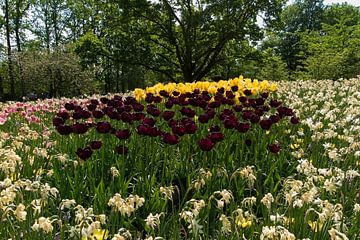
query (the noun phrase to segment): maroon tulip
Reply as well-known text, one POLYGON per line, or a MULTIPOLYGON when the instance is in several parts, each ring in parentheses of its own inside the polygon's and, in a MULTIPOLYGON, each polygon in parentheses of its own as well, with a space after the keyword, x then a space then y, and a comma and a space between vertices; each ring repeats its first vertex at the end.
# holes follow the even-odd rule
POLYGON ((244 94, 247 96, 251 96, 252 94, 251 90, 247 89, 244 91, 244 94))
POLYGON ((60 125, 56 127, 56 130, 60 133, 58 134, 65 135, 70 135, 68 134, 72 133, 72 127, 67 125, 60 125))
POLYGON ((275 115, 271 115, 269 118, 270 121, 274 124, 278 123, 281 119, 281 117, 277 114, 275 115))
POLYGON ((220 132, 221 130, 222 129, 218 126, 211 126, 209 130, 209 132, 212 132, 210 133, 215 132, 220 132))
POLYGON ((279 153, 279 152, 281 149, 280 145, 276 143, 272 144, 269 144, 268 146, 268 150, 271 152, 276 154, 279 153))
POLYGON ((149 133, 149 127, 146 125, 141 124, 141 126, 140 124, 137 128, 137 133, 140 135, 148 135, 149 133))
POLYGON ((197 127, 195 123, 187 123, 184 125, 186 133, 189 134, 193 134, 197 131, 197 127))
POLYGON ((109 133, 111 129, 111 126, 109 122, 98 122, 96 126, 96 130, 100 133, 109 133))
POLYGON ((201 150, 205 151, 209 151, 216 145, 211 141, 212 140, 208 138, 204 138, 200 140, 199 139, 198 144, 201 150))
POLYGON ((236 128, 240 133, 246 133, 250 128, 250 124, 248 123, 239 123, 236 128))
POLYGON ((261 97, 265 99, 269 96, 269 93, 267 92, 263 92, 262 94, 261 92, 261 97))
POLYGON ((250 117, 250 122, 253 123, 258 123, 260 121, 260 117, 258 115, 254 114, 250 117))
POLYGON ((118 130, 115 132, 115 136, 120 139, 128 139, 130 136, 131 135, 129 130, 127 129, 123 129, 125 130, 118 130))
POLYGON ((144 118, 142 122, 144 124, 148 126, 152 126, 151 127, 155 125, 156 121, 154 118, 144 118))
POLYGON ((102 111, 96 110, 92 112, 93 117, 97 119, 101 118, 105 115, 102 111))
POLYGON ((126 146, 120 145, 115 148, 115 152, 121 155, 127 155, 128 153, 128 148, 126 146))
POLYGON ((74 133, 79 134, 83 134, 87 132, 89 128, 89 126, 85 123, 76 123, 72 126, 73 132, 74 133))
POLYGON ((242 106, 240 105, 234 105, 233 107, 234 111, 239 112, 243 111, 242 110, 242 106))
POLYGON ((100 100, 103 104, 107 104, 109 101, 109 99, 105 97, 101 97, 100 100))
POLYGON ((218 142, 222 140, 223 140, 224 136, 221 132, 213 132, 209 135, 209 139, 210 138, 212 142, 218 142))
POLYGON ((91 141, 90 144, 91 149, 96 150, 101 148, 102 146, 102 142, 100 141, 91 141))
POLYGON ((269 103, 271 107, 275 108, 279 107, 282 103, 279 101, 275 99, 269 101, 271 102, 269 103))
POLYGON ((260 125, 262 129, 267 130, 269 130, 270 129, 272 125, 272 121, 268 119, 264 119, 260 121, 260 125))
POLYGON ((168 111, 164 111, 162 114, 163 119, 167 121, 173 118, 175 114, 175 113, 174 111, 170 111, 166 110, 168 111))
POLYGON ((200 123, 207 123, 209 120, 209 118, 207 114, 203 114, 199 115, 198 119, 200 123))
POLYGON ((56 127, 60 125, 63 125, 65 122, 66 121, 62 118, 58 117, 54 117, 53 120, 53 125, 56 127))
POLYGON ((175 135, 167 133, 166 132, 163 136, 163 141, 168 144, 173 145, 174 145, 178 143, 178 137, 175 135))
POLYGON ((291 123, 295 125, 298 124, 299 124, 300 121, 298 117, 293 116, 290 120, 291 123))
POLYGON ((233 92, 237 92, 238 90, 238 86, 232 86, 231 89, 233 92))
POLYGON ((65 103, 64 108, 65 106, 65 109, 69 111, 74 110, 75 106, 75 104, 73 103, 65 103))
POLYGON ((56 115, 61 118, 65 120, 69 119, 70 117, 69 113, 66 111, 61 111, 56 114, 56 115))
POLYGON ((173 126, 172 128, 172 132, 177 135, 179 136, 183 136, 186 132, 186 131, 185 127, 181 126, 173 126))
POLYGON ((78 148, 76 152, 76 153, 80 159, 85 160, 91 157, 91 156, 93 152, 90 147, 85 147, 84 149, 78 148))

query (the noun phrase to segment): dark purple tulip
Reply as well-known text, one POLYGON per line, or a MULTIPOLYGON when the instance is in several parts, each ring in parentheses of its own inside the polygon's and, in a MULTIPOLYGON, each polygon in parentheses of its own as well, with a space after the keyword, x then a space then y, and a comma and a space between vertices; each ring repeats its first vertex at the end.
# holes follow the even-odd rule
POLYGON ((174 117, 175 113, 174 111, 164 111, 162 114, 163 119, 167 121, 174 117))
POLYGON ((293 116, 290 120, 291 123, 295 125, 298 124, 299 124, 300 121, 298 117, 293 116))
POLYGON ((128 153, 128 148, 126 146, 120 145, 115 148, 115 152, 121 155, 127 155, 128 153))
POLYGON ((152 126, 151 127, 155 125, 156 121, 154 118, 144 118, 142 121, 142 123, 148 126, 152 126))
POLYGON ((165 106, 167 109, 171 109, 172 108, 174 104, 173 101, 169 100, 166 102, 165 101, 165 106))
POLYGON ((260 121, 260 125, 262 129, 267 130, 269 130, 270 129, 272 125, 272 121, 269 119, 264 119, 260 121))
POLYGON ((220 132, 221 130, 222 129, 218 126, 211 126, 209 130, 209 132, 213 133, 214 132, 220 132))
POLYGON ((169 93, 167 91, 163 90, 162 90, 159 92, 160 96, 165 97, 169 97, 169 93))
POLYGON ((217 93, 222 94, 224 94, 225 90, 224 87, 219 88, 217 89, 217 93))
POLYGON ((276 115, 272 115, 269 117, 270 121, 274 124, 279 122, 281 119, 281 118, 277 113, 276 115))
POLYGON ((96 99, 92 99, 91 98, 90 103, 94 105, 99 105, 99 101, 96 99))
POLYGON ((145 118, 145 114, 141 112, 137 112, 133 114, 133 120, 138 121, 139 121, 145 118))
POLYGON ((133 119, 132 114, 127 112, 124 112, 120 114, 120 118, 123 122, 130 123, 131 123, 133 119))
POLYGON ((185 126, 185 130, 187 134, 193 134, 197 131, 197 127, 195 123, 186 123, 185 126))
POLYGON ((222 140, 223 140, 224 136, 221 132, 213 132, 209 135, 209 139, 210 138, 212 142, 218 142, 222 140))
POLYGON ((140 135, 148 135, 149 133, 149 127, 146 125, 139 125, 137 128, 137 133, 140 135))
POLYGON ((123 108, 124 106, 124 111, 130 113, 132 110, 133 109, 131 105, 124 105, 123 108))
POLYGON ((56 127, 56 130, 60 133, 58 134, 65 135, 70 135, 68 134, 72 133, 72 127, 67 125, 60 125, 56 127))
POLYGON ((262 98, 257 98, 256 100, 255 98, 256 106, 263 106, 265 102, 266 101, 262 98))
POLYGON ((141 104, 133 104, 132 106, 135 112, 142 112, 144 110, 144 106, 141 104))
POLYGON ((128 139, 130 136, 131 135, 129 130, 127 129, 123 129, 125 130, 118 130, 115 132, 115 136, 120 139, 128 139))
POLYGON ((76 111, 72 114, 72 118, 76 120, 78 120, 82 118, 82 110, 78 111, 76 111))
POLYGON ((73 103, 65 103, 64 108, 65 106, 65 109, 69 111, 74 110, 75 106, 75 104, 73 103))
POLYGON ((237 92, 238 90, 238 86, 234 85, 236 86, 232 86, 231 89, 233 92, 237 92))
POLYGON ((236 128, 240 133, 246 133, 250 128, 250 124, 248 123, 239 123, 236 128))
POLYGON ((258 108, 256 109, 255 110, 255 114, 259 116, 262 116, 264 112, 262 108, 258 108))
POLYGON ((100 133, 109 133, 111 129, 111 126, 109 122, 98 122, 96 126, 96 130, 100 133))
POLYGON ((101 148, 102 146, 102 142, 100 141, 91 141, 90 144, 91 149, 96 150, 101 148))
POLYGON ((200 123, 207 123, 209 120, 209 116, 206 114, 203 114, 199 115, 198 119, 200 123))
POLYGON ((175 97, 180 95, 180 92, 176 91, 173 91, 172 93, 173 97, 174 95, 175 97))
POLYGON ((91 156, 93 152, 90 147, 85 147, 84 149, 78 148, 76 152, 76 153, 80 159, 85 160, 91 157, 91 156))
POLYGON ((61 118, 65 120, 69 119, 70 117, 69 113, 66 111, 61 111, 56 114, 56 115, 61 118))
POLYGON ((183 107, 180 111, 183 115, 188 117, 191 118, 195 116, 196 112, 192 109, 187 107, 183 107))
POLYGON ((216 114, 215 110, 211 109, 210 108, 207 112, 206 110, 206 113, 209 119, 210 119, 214 118, 216 114))
POLYGON ((209 103, 209 107, 212 108, 217 108, 221 106, 221 102, 219 101, 216 101, 209 103))
POLYGON ((271 107, 275 108, 279 107, 282 103, 279 101, 275 99, 271 100, 269 104, 270 104, 271 107))
POLYGON ((240 102, 243 103, 247 102, 247 98, 244 96, 240 96, 239 99, 240 102))
POLYGON ((98 119, 102 118, 105 114, 101 111, 100 110, 96 110, 92 112, 92 114, 94 118, 98 119))
POLYGON ((247 89, 244 91, 244 94, 247 96, 251 96, 252 94, 251 90, 247 89))
POLYGON ((89 126, 85 123, 76 123, 72 126, 73 132, 74 133, 79 134, 83 134, 87 132, 89 128, 89 126))
POLYGON ((204 138, 200 140, 199 139, 198 144, 201 150, 205 151, 209 151, 216 145, 211 141, 212 140, 208 138, 204 138))
POLYGON ((254 114, 250 117, 250 122, 253 123, 258 123, 260 121, 260 117, 258 115, 254 114))
POLYGON ((103 104, 107 104, 109 101, 109 99, 105 97, 101 97, 100 100, 103 104))
POLYGON ((87 109, 90 111, 94 111, 95 110, 97 106, 93 104, 89 104, 88 106, 87 104, 87 109))
POLYGON ((56 127, 60 125, 63 125, 65 122, 66 121, 62 118, 58 117, 54 117, 53 120, 53 125, 56 127))
POLYGON ((152 103, 153 101, 153 94, 149 93, 148 92, 145 98, 146 103, 152 103))
POLYGON ((245 120, 250 120, 251 116, 253 115, 251 110, 243 110, 242 114, 242 118, 245 120))
POLYGON ((268 98, 269 94, 268 92, 263 92, 262 94, 261 92, 261 97, 265 99, 268 98))
POLYGON ((273 153, 277 154, 281 149, 281 148, 279 144, 275 143, 276 144, 269 144, 268 146, 268 150, 273 153))
POLYGON ((242 110, 242 106, 240 105, 234 105, 233 107, 234 111, 239 112, 243 111, 242 110))
POLYGON ((185 127, 181 126, 173 126, 172 128, 172 132, 177 135, 179 136, 183 136, 186 132, 186 131, 185 127))
POLYGON ((232 129, 236 128, 237 124, 237 121, 233 119, 226 119, 224 122, 224 127, 227 129, 232 129))
POLYGON ((176 135, 171 134, 167 133, 166 132, 163 136, 163 141, 168 144, 173 145, 177 144, 178 143, 178 139, 176 135))
POLYGON ((178 123, 178 121, 174 119, 170 119, 168 122, 168 126, 171 127, 173 127, 177 125, 178 123))
POLYGON ((91 117, 91 113, 87 111, 83 110, 81 111, 80 112, 82 120, 83 119, 87 119, 91 117))
POLYGON ((153 96, 153 102, 156 103, 160 103, 162 100, 163 99, 159 96, 155 96, 154 98, 153 96))

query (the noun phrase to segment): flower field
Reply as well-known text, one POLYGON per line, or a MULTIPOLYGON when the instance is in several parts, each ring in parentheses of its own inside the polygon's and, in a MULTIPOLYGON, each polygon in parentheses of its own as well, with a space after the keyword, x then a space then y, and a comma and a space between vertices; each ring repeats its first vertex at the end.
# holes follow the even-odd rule
POLYGON ((306 81, 274 83, 247 79, 240 77, 226 81, 179 84, 160 84, 125 94, 91 97, 84 99, 53 99, 23 103, 3 103, 0 108, 0 239, 110 239, 114 240, 143 239, 272 239, 286 240, 299 239, 360 239, 360 79, 337 81, 306 81))

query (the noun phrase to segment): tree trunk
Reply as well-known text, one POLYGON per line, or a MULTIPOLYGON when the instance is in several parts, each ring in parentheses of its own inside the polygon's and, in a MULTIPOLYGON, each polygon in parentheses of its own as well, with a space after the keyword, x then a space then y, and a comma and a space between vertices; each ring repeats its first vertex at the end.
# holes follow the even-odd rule
POLYGON ((9 4, 8 0, 5 0, 5 20, 6 34, 8 62, 8 72, 10 84, 10 94, 12 99, 16 98, 15 97, 15 82, 13 69, 12 58, 11 40, 10 37, 10 28, 9 9, 9 4))

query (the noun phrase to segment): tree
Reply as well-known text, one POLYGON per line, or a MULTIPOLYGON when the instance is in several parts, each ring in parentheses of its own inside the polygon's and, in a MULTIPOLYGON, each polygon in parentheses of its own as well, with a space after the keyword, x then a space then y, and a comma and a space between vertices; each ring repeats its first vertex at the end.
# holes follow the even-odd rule
POLYGON ((335 80, 341 78, 349 78, 354 77, 360 73, 360 10, 356 7, 345 4, 343 5, 335 5, 328 7, 325 13, 326 18, 322 26, 321 32, 313 31, 302 36, 302 44, 307 46, 309 57, 304 61, 307 72, 307 78, 322 79, 331 79, 335 80))
MULTIPOLYGON (((157 2, 153 2, 140 0, 124 2, 121 8, 123 12, 123 17, 127 19, 132 26, 132 32, 124 30, 128 35, 136 34, 136 38, 151 44, 151 49, 152 61, 146 62, 137 61, 132 59, 124 59, 131 63, 141 65, 150 70, 161 72, 173 80, 179 80, 173 77, 181 74, 183 80, 188 81, 200 80, 208 74, 214 67, 222 62, 222 53, 230 41, 234 39, 239 40, 244 40, 250 37, 258 39, 260 30, 256 23, 256 16, 261 12, 265 12, 265 21, 273 20, 274 16, 279 12, 284 1, 278 0, 259 0, 216 1, 211 0, 203 1, 181 0, 164 0, 157 2)), ((144 48, 145 51, 149 50, 144 48)))

